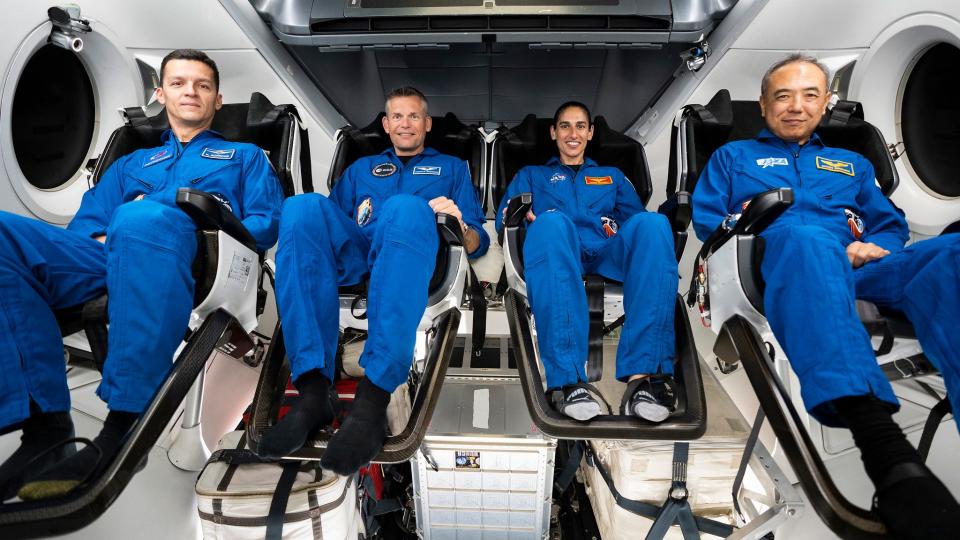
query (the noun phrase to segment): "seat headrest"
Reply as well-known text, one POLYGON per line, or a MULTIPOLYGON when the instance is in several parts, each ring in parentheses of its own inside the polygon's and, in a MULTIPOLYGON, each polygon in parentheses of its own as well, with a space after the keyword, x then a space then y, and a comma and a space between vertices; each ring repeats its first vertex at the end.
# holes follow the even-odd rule
MULTIPOLYGON (((226 140, 252 143, 267 151, 270 160, 279 174, 285 167, 282 154, 290 150, 289 143, 284 136, 284 128, 290 115, 297 116, 294 105, 274 105, 262 94, 253 92, 248 103, 224 104, 214 117, 211 129, 222 134, 226 140)), ((162 134, 170 125, 164 108, 154 116, 145 116, 141 107, 124 109, 129 123, 117 129, 108 146, 100 157, 94 182, 99 181, 99 175, 114 161, 122 156, 139 149, 156 147, 162 144, 162 134)), ((292 181, 288 178, 280 178, 288 195, 293 193, 292 181)))
MULTIPOLYGON (((688 154, 686 158, 688 173, 685 184, 679 188, 692 193, 700 173, 715 150, 728 142, 753 138, 766 126, 757 101, 730 100, 729 90, 722 89, 705 105, 687 105, 684 109, 687 133, 677 135, 685 137, 688 154)), ((882 135, 875 127, 864 120, 862 107, 859 103, 850 101, 839 101, 823 116, 816 132, 827 146, 842 148, 859 153, 868 159, 874 167, 877 180, 884 194, 889 196, 896 187, 898 180, 896 171, 882 135)), ((676 176, 671 172, 668 184, 668 195, 675 191, 674 180, 676 176)), ((675 142, 670 149, 672 153, 679 151, 675 142)), ((675 156, 671 156, 671 164, 675 163, 675 156)))
MULTIPOLYGON (((550 128, 553 122, 553 118, 538 118, 530 113, 518 125, 508 129, 502 129, 498 137, 498 150, 495 157, 494 202, 499 203, 506 186, 523 166, 542 165, 558 153, 556 143, 550 136, 550 128)), ((648 201, 652 191, 650 176, 643 146, 637 141, 609 127, 603 115, 593 118, 594 134, 586 149, 586 155, 600 165, 617 167, 631 180, 644 204, 648 201)))
MULTIPOLYGON (((432 126, 425 139, 425 145, 442 153, 462 159, 469 163, 475 186, 479 184, 479 179, 483 140, 476 126, 464 125, 453 113, 449 112, 442 116, 432 117, 432 126)), ((360 129, 348 125, 341 129, 343 136, 338 144, 337 154, 331 167, 328 182, 329 188, 337 181, 347 167, 358 159, 365 156, 379 154, 391 146, 389 138, 383 129, 382 123, 385 113, 380 112, 375 119, 366 126, 360 129)))

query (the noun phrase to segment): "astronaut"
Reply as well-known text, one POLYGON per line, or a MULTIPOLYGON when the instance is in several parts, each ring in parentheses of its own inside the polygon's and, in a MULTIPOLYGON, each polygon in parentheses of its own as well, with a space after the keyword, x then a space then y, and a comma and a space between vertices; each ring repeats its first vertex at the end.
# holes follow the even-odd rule
POLYGON ((351 474, 377 455, 386 434, 386 410, 392 391, 406 380, 413 355, 416 329, 426 306, 429 281, 434 269, 439 241, 434 213, 446 213, 458 218, 464 233, 465 248, 471 259, 485 254, 490 241, 482 226, 485 221, 466 162, 425 147, 425 138, 432 125, 425 96, 418 90, 405 86, 388 94, 382 126, 393 146, 380 154, 363 157, 348 167, 328 197, 307 193, 287 200, 283 206, 277 257, 277 298, 293 380, 301 396, 287 415, 264 435, 258 449, 260 455, 279 458, 301 448, 312 431, 333 421, 330 387, 334 374, 339 328, 338 286, 357 284, 369 279, 367 309, 369 334, 360 362, 366 372, 359 383, 349 416, 330 441, 321 461, 323 467, 341 474, 351 474))
POLYGON ((759 192, 781 187, 793 188, 795 203, 761 234, 766 246, 760 270, 765 281, 764 308, 772 329, 799 377, 804 405, 823 424, 849 428, 862 455, 866 471, 878 490, 875 499, 877 512, 897 538, 947 538, 960 530, 960 507, 940 481, 930 472, 890 415, 900 406, 877 364, 870 340, 858 318, 854 300, 858 298, 903 311, 913 324, 927 357, 942 371, 956 411, 960 392, 957 353, 960 349, 960 336, 954 331, 960 319, 960 235, 946 235, 905 246, 909 230, 902 214, 878 189, 870 162, 855 152, 825 146, 815 132, 829 99, 827 69, 814 58, 794 54, 772 66, 762 78, 760 105, 767 127, 753 139, 729 143, 716 151, 701 174, 693 195, 693 219, 697 236, 703 239, 759 192))
POLYGON ((0 467, 0 496, 5 499, 17 494, 25 501, 65 494, 118 451, 125 436, 167 374, 189 320, 195 284, 190 270, 197 248, 195 223, 174 204, 178 187, 189 187, 213 193, 231 208, 264 251, 276 242, 283 194, 278 179, 262 151, 253 145, 229 142, 208 128, 221 104, 218 69, 213 61, 202 51, 180 49, 167 54, 161 65, 161 87, 156 90, 157 99, 164 105, 171 129, 163 134, 164 146, 136 151, 115 161, 104 173, 99 183, 83 196, 79 210, 66 229, 0 211, 0 351, 0 423, 7 431, 22 428, 21 445, 0 467), (106 292, 109 299, 108 353, 98 394, 110 411, 94 444, 75 452, 73 444, 65 444, 24 468, 35 455, 74 436, 60 333, 53 311, 83 303, 106 292))
POLYGON ((510 199, 523 192, 533 193, 533 210, 527 215, 528 229, 523 247, 527 290, 537 325, 539 353, 545 369, 548 389, 561 391, 553 392, 556 409, 575 420, 586 421, 601 413, 600 406, 583 383, 587 380, 584 367, 588 349, 589 319, 582 274, 595 273, 623 283, 625 322, 617 352, 616 378, 628 383, 620 407, 621 414, 633 415, 655 423, 665 420, 675 407, 672 374, 675 355, 674 312, 678 275, 671 229, 665 215, 646 212, 631 182, 615 167, 600 166, 584 154, 594 132, 590 112, 584 104, 570 101, 557 108, 550 133, 560 152, 544 166, 524 166, 509 184, 496 217, 499 229, 510 199))

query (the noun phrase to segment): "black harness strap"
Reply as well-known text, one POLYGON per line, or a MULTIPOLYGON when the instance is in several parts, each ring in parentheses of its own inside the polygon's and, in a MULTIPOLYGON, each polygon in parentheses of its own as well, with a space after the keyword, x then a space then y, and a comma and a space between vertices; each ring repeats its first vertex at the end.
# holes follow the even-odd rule
POLYGON ((934 436, 940 423, 945 415, 952 412, 951 404, 948 397, 945 397, 932 408, 925 423, 921 438, 917 448, 922 459, 926 461, 934 436))
MULTIPOLYGON (((657 526, 656 520, 661 519, 665 520, 667 516, 660 518, 663 508, 658 506, 624 497, 617 489, 612 479, 600 460, 595 457, 592 448, 586 444, 584 448, 588 465, 596 468, 605 482, 617 505, 630 512, 654 520, 657 526)), ((662 534, 666 532, 673 523, 679 520, 681 528, 693 526, 695 536, 689 537, 684 531, 684 539, 698 539, 697 530, 712 535, 724 538, 732 534, 734 528, 728 524, 706 518, 695 516, 684 498, 685 512, 679 508, 670 511, 673 515, 662 534)), ((675 443, 674 452, 674 483, 671 489, 671 495, 664 507, 674 502, 673 493, 682 494, 677 488, 677 475, 678 469, 684 476, 684 482, 683 486, 685 491, 686 462, 688 443, 675 443), (682 467, 677 467, 677 459, 683 457, 682 467), (677 444, 685 447, 678 456, 677 444)), ((662 539, 663 536, 652 536, 648 533, 646 540, 662 539)))
POLYGON ((277 484, 271 503, 266 525, 265 540, 282 540, 284 517, 290 494, 299 469, 300 463, 295 461, 287 462, 280 464, 283 470, 277 484))
POLYGON ((604 282, 602 276, 588 275, 585 279, 585 284, 589 317, 589 333, 587 367, 587 377, 589 382, 595 382, 601 379, 603 370, 604 302, 604 282))
POLYGON ((660 509, 644 540, 662 540, 674 523, 679 524, 684 540, 699 540, 699 532, 688 499, 689 493, 686 484, 689 443, 677 441, 674 445, 672 468, 672 484, 667 500, 660 509))
POLYGON ((482 286, 472 266, 468 266, 470 283, 470 304, 472 312, 472 353, 474 358, 478 358, 482 355, 484 347, 485 337, 487 302, 482 286))
POLYGON ((712 112, 703 106, 698 104, 692 104, 687 106, 694 111, 704 125, 720 125, 721 123, 712 112))
POLYGON ((569 447, 568 457, 563 468, 555 478, 553 489, 555 498, 564 493, 572 482, 581 463, 585 444, 583 441, 569 441, 569 447))
POLYGON ((735 479, 732 488, 732 498, 734 509, 741 518, 744 518, 743 513, 739 505, 737 494, 743 482, 747 468, 757 442, 760 430, 765 418, 765 414, 761 406, 757 412, 752 428, 747 439, 735 479))

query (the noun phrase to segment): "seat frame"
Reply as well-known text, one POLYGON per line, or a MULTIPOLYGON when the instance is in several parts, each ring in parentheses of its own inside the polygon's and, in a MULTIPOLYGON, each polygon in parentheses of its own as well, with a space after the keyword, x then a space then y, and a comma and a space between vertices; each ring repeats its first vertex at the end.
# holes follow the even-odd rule
MULTIPOLYGON (((542 432, 549 436, 568 439, 619 439, 686 440, 699 438, 706 430, 706 407, 698 356, 691 336, 687 312, 678 301, 675 313, 677 358, 675 376, 682 389, 676 411, 662 424, 650 424, 634 417, 611 414, 601 415, 587 422, 579 422, 561 415, 547 402, 532 330, 532 313, 529 307, 523 269, 522 245, 524 238, 526 213, 533 207, 532 193, 521 193, 508 202, 500 239, 504 253, 505 273, 508 289, 504 297, 512 341, 519 353, 517 364, 526 401, 534 422, 542 432)), ((589 291, 602 286, 602 295, 588 294, 589 315, 591 327, 591 346, 588 352, 588 379, 598 380, 602 373, 602 356, 602 347, 596 346, 608 329, 623 321, 623 284, 588 274, 585 278, 589 291)), ((650 182, 642 145, 631 140, 637 156, 631 178, 644 205, 650 196, 650 182)), ((594 138, 587 150, 588 156, 593 145, 595 155, 606 156, 602 142, 604 135, 626 144, 623 134, 609 133, 602 116, 594 120, 602 129, 599 141, 596 128, 594 138)), ((531 115, 524 120, 528 127, 519 126, 515 129, 529 132, 535 124, 539 133, 534 145, 539 144, 542 150, 549 139, 543 135, 553 120, 535 118, 531 115)), ((500 151, 494 150, 492 170, 501 175, 506 169, 503 162, 503 141, 517 138, 515 132, 499 133, 500 151)), ((490 181, 495 186, 505 179, 490 181)), ((523 145, 530 146, 531 141, 522 141, 523 145)))
MULTIPOLYGON (((97 519, 120 495, 160 436, 167 432, 171 418, 180 410, 184 410, 183 431, 169 455, 175 465, 187 468, 201 466, 207 455, 199 435, 199 417, 203 368, 215 350, 239 359, 255 346, 250 334, 263 307, 263 295, 260 272, 250 272, 249 280, 259 280, 241 299, 231 298, 236 292, 222 288, 223 280, 217 278, 230 265, 219 265, 217 257, 247 256, 252 267, 263 263, 249 234, 237 218, 209 194, 185 188, 178 191, 176 203, 197 223, 199 241, 198 260, 203 260, 195 298, 196 307, 188 324, 187 336, 174 361, 171 371, 154 394, 115 458, 104 465, 101 473, 66 496, 48 501, 0 504, 0 535, 26 538, 64 534, 80 529, 97 519)), ((242 112, 254 132, 279 142, 272 162, 287 194, 293 193, 295 176, 310 169, 303 166, 303 155, 296 161, 296 151, 308 150, 305 131, 300 126, 292 105, 274 106, 261 94, 254 94, 248 104, 226 105, 227 113, 242 112)), ((92 181, 96 182, 110 162, 136 148, 155 146, 167 122, 164 112, 148 118, 140 108, 125 109, 125 124, 112 133, 104 152, 92 168, 92 181), (139 145, 118 150, 121 142, 140 138, 139 145)), ((105 296, 88 302, 86 306, 57 313, 63 334, 85 329, 90 333, 90 346, 103 348, 91 352, 101 366, 106 354, 106 300, 105 296)))
MULTIPOLYGON (((792 370, 764 315, 762 277, 758 274, 764 240, 758 235, 793 204, 793 192, 788 187, 757 194, 731 228, 721 226, 706 239, 695 260, 688 306, 699 305, 702 321, 719 336, 713 347, 721 373, 731 373, 742 366, 778 439, 814 510, 829 528, 841 538, 864 539, 889 538, 885 527, 874 514, 851 503, 834 484, 806 427, 810 420, 806 412, 797 412, 796 396, 789 391, 792 370)), ((721 90, 707 106, 687 105, 676 115, 672 134, 668 204, 672 201, 682 217, 674 221, 674 234, 685 237, 692 213, 690 197, 701 169, 698 159, 710 157, 705 150, 696 146, 697 129, 706 123, 731 126, 734 140, 751 134, 735 121, 734 109, 751 109, 750 102, 731 102, 727 90, 721 90)), ((839 102, 824 118, 818 130, 826 145, 848 147, 838 134, 849 128, 860 140, 861 147, 850 148, 864 154, 874 165, 881 189, 888 197, 897 186, 896 170, 879 130, 863 120, 862 108, 854 102, 839 102)), ((909 371, 897 370, 902 378, 934 374, 925 358, 911 357, 909 371)), ((913 329, 897 321, 900 337, 909 339, 913 329)), ((763 121, 757 111, 756 118, 748 118, 757 132, 763 121)), ((927 449, 932 434, 924 433, 927 449)), ((876 329, 868 326, 868 331, 875 335, 876 329)))

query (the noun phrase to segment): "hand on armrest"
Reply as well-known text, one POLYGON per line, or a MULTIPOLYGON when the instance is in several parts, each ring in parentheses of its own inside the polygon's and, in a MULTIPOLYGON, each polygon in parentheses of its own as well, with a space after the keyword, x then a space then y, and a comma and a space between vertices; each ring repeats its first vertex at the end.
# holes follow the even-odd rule
POLYGON ((195 221, 198 230, 221 230, 256 252, 256 241, 236 216, 213 196, 203 191, 187 188, 179 188, 177 193, 176 202, 179 208, 195 221))
POLYGON ((778 188, 758 194, 751 199, 735 222, 731 224, 721 224, 704 242, 701 253, 713 252, 734 235, 758 235, 771 224, 793 204, 794 200, 792 189, 788 188, 778 188))
POLYGON ((460 246, 464 245, 463 229, 458 218, 452 215, 440 212, 436 214, 437 229, 440 234, 441 245, 453 245, 460 246))

